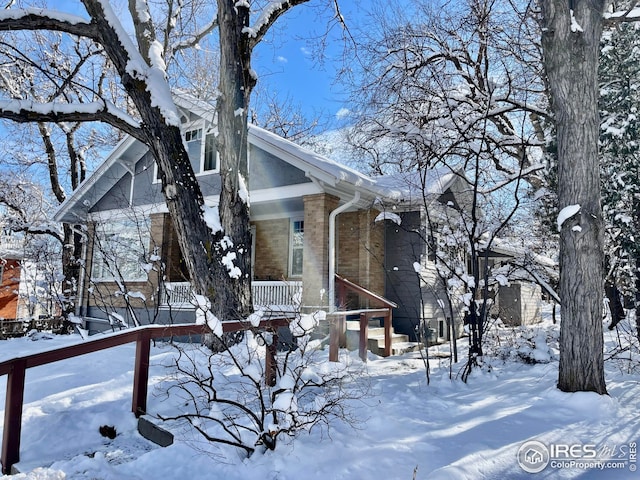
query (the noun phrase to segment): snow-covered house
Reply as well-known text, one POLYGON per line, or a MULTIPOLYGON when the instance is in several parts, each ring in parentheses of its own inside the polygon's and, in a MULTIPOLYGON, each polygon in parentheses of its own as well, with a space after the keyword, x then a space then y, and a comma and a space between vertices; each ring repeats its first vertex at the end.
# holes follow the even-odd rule
MULTIPOLYGON (((414 267, 415 262, 428 264, 429 257, 423 235, 409 232, 413 222, 420 231, 424 199, 420 194, 418 203, 412 202, 411 189, 405 186, 402 178, 372 178, 301 147, 261 128, 249 126, 250 213, 253 238, 253 291, 255 304, 274 306, 298 304, 303 309, 328 308, 332 298, 338 298, 333 278, 337 274, 377 295, 385 297, 399 304, 393 313, 395 331, 413 335, 419 318, 437 318, 436 307, 427 302, 423 310, 414 294, 422 292, 414 267), (400 229, 395 217, 407 222, 400 229)), ((114 323, 185 322, 194 320, 194 310, 177 240, 162 194, 155 164, 146 147, 132 137, 125 137, 97 169, 56 212, 56 221, 87 224, 86 273, 80 283, 78 315, 88 320, 90 331, 107 328, 114 323)), ((183 124, 184 138, 207 204, 217 205, 220 189, 212 105, 181 95, 176 100, 183 124)), ((434 170, 429 173, 428 197, 441 206, 455 198, 458 178, 449 172, 434 170)), ((349 304, 338 307, 359 308, 367 306, 367 301, 351 296, 349 304)))
MULTIPOLYGON (((511 326, 530 325, 542 321, 542 301, 543 295, 550 299, 559 303, 559 297, 549 282, 557 282, 558 263, 549 258, 535 253, 521 246, 519 241, 496 238, 492 243, 487 256, 487 260, 498 285, 494 289, 490 314, 496 318, 500 318, 504 325, 511 326)), ((480 244, 479 251, 482 258, 486 252, 486 249, 480 244)))
POLYGON ((26 253, 24 237, 3 229, 0 234, 0 337, 8 335, 21 334, 24 329, 23 322, 42 316, 50 315, 52 309, 45 308, 46 303, 42 303, 42 295, 38 296, 37 276, 39 272, 37 265, 29 257, 26 253))

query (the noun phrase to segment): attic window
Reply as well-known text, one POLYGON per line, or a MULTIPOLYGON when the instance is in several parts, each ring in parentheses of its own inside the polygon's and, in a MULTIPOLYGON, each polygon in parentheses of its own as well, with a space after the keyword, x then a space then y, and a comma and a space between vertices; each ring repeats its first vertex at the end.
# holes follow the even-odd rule
MULTIPOLYGON (((198 128, 184 131, 184 138, 187 151, 194 173, 199 174, 206 172, 218 171, 219 166, 216 140, 214 131, 203 133, 203 128, 198 128)), ((160 172, 156 166, 156 181, 160 180, 160 172)))
POLYGON ((195 141, 201 139, 202 135, 202 129, 194 129, 196 130, 191 130, 186 132, 185 135, 185 140, 186 142, 190 142, 195 141))

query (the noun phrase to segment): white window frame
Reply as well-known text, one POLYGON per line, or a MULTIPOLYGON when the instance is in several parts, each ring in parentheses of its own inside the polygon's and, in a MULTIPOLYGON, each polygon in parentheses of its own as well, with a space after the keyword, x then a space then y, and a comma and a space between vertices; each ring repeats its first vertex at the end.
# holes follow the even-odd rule
POLYGON ((199 174, 204 175, 215 173, 219 173, 220 169, 220 160, 219 153, 217 147, 217 141, 216 139, 215 163, 216 165, 214 169, 204 170, 205 163, 206 145, 206 137, 213 134, 214 140, 217 136, 217 132, 212 129, 207 129, 206 132, 203 130, 201 150, 200 169, 199 174))
MULTIPOLYGON (((94 233, 94 238, 91 271, 91 280, 96 283, 105 282, 123 281, 128 282, 139 282, 148 281, 148 274, 142 267, 142 255, 149 255, 149 248, 151 240, 151 230, 150 219, 146 216, 142 221, 146 222, 146 226, 141 226, 129 217, 113 217, 96 225, 94 233), (99 244, 106 239, 97 240, 98 235, 114 235, 118 233, 126 232, 125 226, 128 222, 135 231, 133 238, 134 244, 139 245, 138 251, 133 250, 134 255, 139 253, 138 258, 138 265, 126 269, 120 268, 121 278, 116 278, 105 264, 103 257, 105 253, 101 249, 106 247, 99 244), (136 275, 127 275, 132 270, 136 270, 136 275)), ((111 260, 117 262, 131 260, 126 254, 123 259, 122 257, 111 260)), ((126 235, 123 244, 130 244, 133 242, 126 242, 126 235)))
POLYGON ((290 219, 289 236, 289 252, 288 271, 289 277, 294 278, 301 278, 303 274, 304 256, 304 219, 300 217, 290 219), (301 270, 298 274, 293 272, 294 262, 294 236, 296 232, 294 231, 295 227, 298 222, 302 222, 302 237, 303 239, 302 246, 296 248, 303 250, 302 251, 302 261, 301 270))
MULTIPOLYGON (((188 154, 188 148, 186 145, 188 142, 186 138, 189 133, 200 131, 200 137, 199 139, 201 144, 200 157, 198 165, 198 169, 195 173, 196 176, 207 175, 217 173, 220 171, 220 156, 216 147, 216 169, 204 170, 205 162, 206 138, 209 135, 217 136, 218 132, 211 127, 207 128, 203 123, 193 123, 183 129, 182 137, 188 154)), ((155 184, 160 182, 158 168, 157 164, 154 161, 153 183, 155 184)))

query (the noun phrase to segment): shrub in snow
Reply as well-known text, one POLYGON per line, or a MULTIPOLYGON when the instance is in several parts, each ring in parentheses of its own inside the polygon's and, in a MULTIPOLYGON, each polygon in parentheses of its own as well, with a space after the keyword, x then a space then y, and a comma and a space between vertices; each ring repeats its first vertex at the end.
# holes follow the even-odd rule
POLYGON ((348 407, 348 400, 364 396, 362 364, 359 360, 346 357, 343 362, 329 363, 325 353, 317 348, 319 343, 310 339, 323 314, 297 316, 290 325, 294 346, 278 353, 275 360, 276 380, 274 387, 266 385, 265 347, 273 344, 276 338, 273 333, 255 330, 248 331, 241 342, 227 346, 220 353, 193 345, 176 345, 180 352, 172 366, 170 378, 162 387, 167 396, 178 397, 184 407, 181 412, 172 412, 158 416, 164 420, 177 421, 200 434, 208 442, 235 447, 250 456, 256 451, 275 449, 280 438, 292 437, 315 428, 327 428, 335 419, 350 423, 355 421, 348 407))
POLYGON ((498 358, 504 361, 517 361, 529 364, 548 363, 557 358, 558 326, 535 326, 531 327, 525 326, 518 327, 505 327, 493 329, 486 339, 488 355, 498 358))

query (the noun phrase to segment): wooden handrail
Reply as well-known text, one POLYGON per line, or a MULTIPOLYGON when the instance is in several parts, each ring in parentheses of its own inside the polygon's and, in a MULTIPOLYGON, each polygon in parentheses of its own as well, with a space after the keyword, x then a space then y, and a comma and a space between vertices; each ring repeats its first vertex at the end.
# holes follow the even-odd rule
MULTIPOLYGON (((151 339, 207 334, 211 332, 205 325, 185 324, 177 325, 151 325, 129 329, 79 343, 51 350, 23 356, 0 362, 0 375, 7 375, 6 397, 2 446, 0 459, 3 474, 10 474, 13 465, 19 462, 21 426, 26 370, 31 368, 118 346, 136 341, 136 349, 132 401, 132 412, 138 417, 146 412, 150 347, 151 339)), ((277 337, 267 348, 265 363, 266 383, 271 386, 275 385, 275 360, 277 337)), ((278 327, 287 326, 290 321, 287 317, 270 318, 261 322, 256 329, 268 329, 276 332, 278 327)), ((222 323, 224 333, 235 332, 254 328, 247 322, 231 321, 222 323)))
POLYGON ((330 361, 338 361, 338 350, 344 337, 345 319, 347 315, 359 315, 360 322, 359 349, 360 356, 363 361, 366 361, 368 326, 369 319, 377 317, 383 317, 384 336, 385 336, 384 356, 391 356, 392 328, 392 309, 398 307, 397 304, 367 289, 336 274, 335 276, 336 284, 340 292, 340 304, 346 305, 345 291, 349 290, 383 306, 379 309, 360 309, 356 310, 333 312, 338 317, 331 323, 330 334, 330 361))
POLYGON ((345 289, 350 290, 371 300, 381 303, 384 307, 391 308, 396 308, 399 306, 397 304, 367 289, 336 274, 335 277, 336 282, 339 286, 343 286, 345 289))

